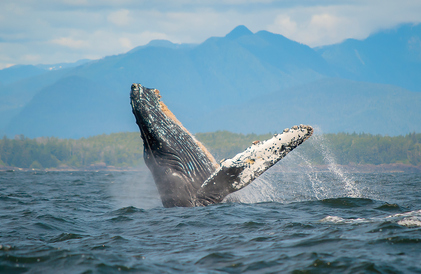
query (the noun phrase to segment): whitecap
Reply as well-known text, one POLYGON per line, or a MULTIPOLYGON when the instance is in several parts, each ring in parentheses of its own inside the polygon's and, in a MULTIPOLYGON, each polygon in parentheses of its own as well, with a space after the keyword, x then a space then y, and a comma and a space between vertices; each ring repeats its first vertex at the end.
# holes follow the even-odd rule
POLYGON ((368 220, 364 218, 350 219, 345 219, 341 217, 335 216, 328 216, 320 220, 320 222, 339 223, 337 224, 342 223, 348 224, 359 223, 368 222, 368 220))
POLYGON ((397 222, 399 225, 409 227, 421 227, 421 218, 417 217, 408 217, 410 218, 405 218, 397 222))
POLYGON ((409 217, 413 216, 418 217, 416 216, 421 217, 421 210, 417 210, 415 211, 411 211, 403 213, 400 213, 388 216, 385 218, 389 218, 404 217, 409 217))

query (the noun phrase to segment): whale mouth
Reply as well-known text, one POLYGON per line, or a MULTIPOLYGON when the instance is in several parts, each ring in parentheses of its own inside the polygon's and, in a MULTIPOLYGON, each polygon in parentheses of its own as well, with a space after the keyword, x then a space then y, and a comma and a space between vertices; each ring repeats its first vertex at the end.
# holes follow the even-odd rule
POLYGON ((138 104, 142 99, 140 95, 143 93, 143 87, 139 84, 132 84, 131 89, 130 96, 132 108, 134 109, 138 107, 139 107, 138 104))
POLYGON ((159 103, 159 99, 156 95, 155 90, 153 89, 146 88, 139 84, 134 83, 131 87, 130 96, 130 102, 132 109, 134 115, 141 134, 144 144, 144 153, 148 155, 153 158, 155 158, 154 154, 156 154, 157 149, 162 143, 162 139, 157 128, 156 121, 162 119, 160 111, 159 103))
POLYGON ((130 94, 131 99, 134 99, 139 97, 140 91, 140 89, 143 87, 139 84, 132 84, 131 89, 131 96, 130 94))
POLYGON ((130 103, 132 107, 132 111, 136 119, 136 122, 143 133, 149 132, 149 134, 157 132, 156 127, 157 127, 156 122, 160 119, 163 114, 161 110, 160 101, 159 91, 155 89, 150 89, 143 86, 139 84, 132 84, 131 88, 130 97, 130 103))
POLYGON ((130 94, 131 104, 133 112, 138 111, 144 116, 150 114, 147 112, 151 112, 158 108, 159 108, 159 97, 160 99, 159 93, 156 89, 152 89, 146 88, 139 84, 132 84, 130 94))

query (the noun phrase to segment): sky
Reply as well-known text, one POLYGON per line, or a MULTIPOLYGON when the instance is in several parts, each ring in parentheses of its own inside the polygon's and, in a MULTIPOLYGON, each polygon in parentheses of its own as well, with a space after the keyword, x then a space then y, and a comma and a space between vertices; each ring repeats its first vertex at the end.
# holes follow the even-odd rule
POLYGON ((404 23, 412 23, 417 24, 421 22, 421 0, 301 0, 174 0, 168 1, 156 0, 0 0, 0 69, 19 64, 55 64, 65 62, 74 62, 81 59, 98 59, 106 56, 124 53, 137 46, 144 45, 155 39, 165 39, 175 43, 200 43, 213 36, 224 36, 238 25, 244 25, 254 32, 265 30, 283 35, 288 38, 313 47, 337 43, 349 38, 362 39, 380 30, 392 28, 404 23))

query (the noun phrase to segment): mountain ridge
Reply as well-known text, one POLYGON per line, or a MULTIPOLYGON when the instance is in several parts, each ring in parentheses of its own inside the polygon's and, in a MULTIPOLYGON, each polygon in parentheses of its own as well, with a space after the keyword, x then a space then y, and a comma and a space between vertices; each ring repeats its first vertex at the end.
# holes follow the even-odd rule
MULTIPOLYGON (((101 59, 85 62, 78 66, 66 68, 24 78, 0 87, 0 102, 15 102, 10 104, 0 104, 0 115, 5 118, 0 124, 1 133, 9 136, 23 134, 29 137, 50 136, 79 138, 98 134, 122 131, 136 131, 128 102, 129 86, 135 82, 151 88, 159 89, 165 102, 184 125, 193 132, 238 128, 242 133, 259 132, 269 132, 280 129, 270 119, 276 120, 280 112, 274 105, 269 113, 268 107, 278 101, 280 110, 289 105, 293 109, 300 109, 299 101, 318 100, 317 94, 328 99, 318 102, 319 108, 308 105, 306 109, 313 109, 312 113, 304 112, 309 117, 319 117, 320 123, 328 132, 337 132, 345 129, 340 121, 348 121, 348 132, 366 130, 370 133, 388 134, 386 127, 370 128, 365 121, 374 117, 392 129, 400 128, 401 132, 390 130, 390 134, 404 134, 419 129, 419 122, 409 117, 404 105, 415 106, 412 116, 421 117, 416 107, 419 102, 418 93, 408 93, 407 89, 398 87, 394 82, 400 83, 407 78, 392 79, 388 70, 379 69, 378 57, 366 58, 373 51, 367 43, 376 43, 380 38, 350 41, 340 44, 314 49, 280 35, 264 31, 253 33, 244 26, 239 26, 223 37, 212 37, 197 45, 174 44, 168 41, 156 40, 122 54, 107 56, 101 59), (380 107, 393 110, 394 116, 384 111, 367 112, 366 104, 356 104, 361 89, 376 96, 374 102, 387 100, 380 107), (356 112, 365 112, 369 119, 354 115, 352 121, 327 97, 329 93, 343 104, 342 109, 352 105, 356 112), (406 94, 402 98, 390 96, 381 91, 390 89, 397 93, 406 94), (327 113, 325 109, 336 109, 339 114, 327 113), (275 94, 282 97, 281 101, 273 99, 275 94), (66 100, 55 97, 56 93, 62 95, 66 100), (387 76, 378 77, 384 70, 387 76), (351 97, 352 103, 342 100, 351 97), (356 90, 344 88, 348 84, 356 90), (23 93, 21 87, 27 87, 23 93), (341 56, 339 61, 334 56, 341 56)), ((392 33, 392 37, 407 37, 408 26, 403 26, 403 34, 392 33)), ((421 68, 421 61, 414 60, 415 71, 421 68)), ((412 86, 417 86, 418 78, 410 81, 412 86)), ((413 37, 419 37, 417 25, 413 37)), ((305 123, 291 119, 284 122, 305 123)), ((401 58, 400 65, 408 62, 401 58)), ((411 74, 406 76, 410 78, 415 76, 411 74)), ((403 44, 408 45, 408 38, 403 44)), ((292 126, 288 124, 280 127, 292 126)))

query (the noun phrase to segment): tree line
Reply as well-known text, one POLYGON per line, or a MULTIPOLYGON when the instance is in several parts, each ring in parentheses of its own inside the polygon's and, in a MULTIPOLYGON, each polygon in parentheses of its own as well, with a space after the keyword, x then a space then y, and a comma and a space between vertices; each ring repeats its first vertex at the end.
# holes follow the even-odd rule
MULTIPOLYGON (((82 139, 61 139, 53 137, 45 137, 30 139, 21 135, 11 139, 4 136, 0 141, 0 166, 6 166, 37 169, 63 167, 81 168, 99 164, 118 167, 135 167, 143 165, 143 145, 139 133, 126 132, 122 133, 105 134, 82 139)), ((416 166, 421 164, 421 133, 414 133, 394 137, 368 134, 343 133, 325 134, 306 141, 299 149, 315 164, 323 164, 323 154, 321 150, 328 150, 333 153, 338 164, 379 164, 402 163, 416 166)), ((218 131, 209 133, 199 133, 194 136, 203 143, 218 160, 232 157, 249 146, 256 140, 267 140, 272 134, 257 135, 253 134, 239 134, 226 131, 218 131)))
POLYGON ((4 137, 0 140, 0 165, 24 168, 33 168, 37 169, 48 168, 53 168, 61 166, 66 166, 76 168, 86 167, 94 164, 103 163, 108 166, 124 167, 141 165, 143 162, 143 146, 142 141, 138 133, 115 133, 107 135, 105 134, 86 138, 76 139, 61 139, 53 137, 43 137, 32 139, 27 138, 21 135, 11 139, 4 137))

